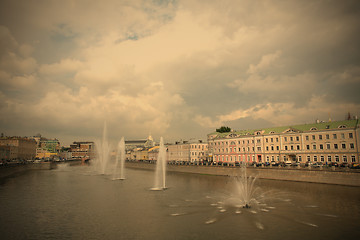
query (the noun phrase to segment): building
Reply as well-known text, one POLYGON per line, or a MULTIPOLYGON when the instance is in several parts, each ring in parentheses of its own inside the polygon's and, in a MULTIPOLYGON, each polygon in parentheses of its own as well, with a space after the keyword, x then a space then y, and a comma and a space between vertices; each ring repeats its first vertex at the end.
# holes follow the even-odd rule
POLYGON ((69 151, 71 154, 72 159, 90 159, 94 158, 95 154, 94 142, 72 142, 74 143, 70 145, 70 149, 69 151))
POLYGON ((214 133, 208 134, 209 154, 211 161, 219 163, 252 162, 269 162, 273 161, 277 162, 296 161, 301 163, 310 162, 321 162, 325 164, 332 162, 359 163, 359 123, 358 119, 332 122, 317 122, 313 124, 308 124, 278 127, 253 130, 247 130, 233 131, 225 133, 214 133))
POLYGON ((41 134, 37 134, 37 135, 33 137, 29 137, 29 139, 31 139, 35 140, 37 145, 36 154, 36 158, 41 158, 39 159, 48 158, 53 158, 54 156, 58 156, 60 151, 60 144, 59 140, 55 138, 53 139, 49 139, 41 136, 41 134))
POLYGON ((181 142, 176 142, 175 144, 169 145, 167 146, 168 150, 167 158, 169 163, 170 162, 186 164, 190 163, 191 158, 190 157, 190 143, 186 142, 188 141, 185 141, 181 142))
POLYGON ((195 164, 206 162, 208 158, 208 144, 203 142, 202 140, 197 141, 199 142, 190 143, 190 162, 193 163, 197 163, 195 164))
POLYGON ((36 143, 34 140, 21 137, 4 137, 0 138, 0 145, 1 149, 0 152, 1 160, 4 161, 18 161, 31 160, 35 159, 36 153, 36 143))
POLYGON ((136 149, 149 148, 151 148, 155 146, 155 142, 150 134, 147 139, 135 140, 125 140, 125 147, 126 151, 132 151, 136 149))
POLYGON ((150 148, 148 151, 148 160, 152 162, 157 161, 159 152, 159 148, 161 147, 158 146, 157 146, 150 148))

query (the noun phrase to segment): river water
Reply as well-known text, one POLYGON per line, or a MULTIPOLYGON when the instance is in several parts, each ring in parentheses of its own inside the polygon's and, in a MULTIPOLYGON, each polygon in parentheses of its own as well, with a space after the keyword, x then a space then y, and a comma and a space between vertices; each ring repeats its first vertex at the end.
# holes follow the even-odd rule
POLYGON ((262 197, 260 201, 267 204, 261 207, 245 209, 224 204, 233 195, 236 184, 235 178, 177 173, 167 173, 167 191, 149 191, 154 182, 154 171, 126 169, 126 180, 111 180, 110 176, 93 174, 87 166, 70 167, 65 165, 56 170, 29 171, 20 175, 5 179, 0 182, 0 239, 154 239, 158 240, 179 239, 324 239, 360 239, 360 188, 343 186, 264 180, 256 179, 255 186, 262 197))

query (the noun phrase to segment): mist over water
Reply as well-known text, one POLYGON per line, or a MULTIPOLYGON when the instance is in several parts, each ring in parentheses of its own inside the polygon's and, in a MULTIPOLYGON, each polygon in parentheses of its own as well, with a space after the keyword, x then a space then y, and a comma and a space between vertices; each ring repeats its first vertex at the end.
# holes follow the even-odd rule
POLYGON ((244 208, 234 205, 231 199, 239 197, 236 191, 239 178, 199 175, 168 172, 166 181, 169 188, 165 191, 149 191, 153 183, 154 171, 126 169, 126 181, 112 181, 111 175, 90 174, 89 166, 81 166, 73 167, 65 165, 55 170, 47 171, 33 171, 7 179, 0 184, 0 233, 2 239, 154 239, 311 239, 358 239, 360 235, 358 220, 360 216, 359 188, 332 185, 274 181, 257 179, 254 184, 257 193, 253 195, 258 203, 258 207, 244 208))

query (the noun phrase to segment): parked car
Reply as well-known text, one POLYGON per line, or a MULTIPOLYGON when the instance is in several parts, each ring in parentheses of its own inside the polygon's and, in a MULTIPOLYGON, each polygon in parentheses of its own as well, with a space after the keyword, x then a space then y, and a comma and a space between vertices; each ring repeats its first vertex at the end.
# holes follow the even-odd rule
POLYGON ((317 163, 314 163, 313 162, 312 167, 317 168, 324 166, 323 165, 323 163, 319 162, 315 162, 317 163))
POLYGON ((339 167, 339 164, 336 162, 329 162, 331 163, 328 163, 328 166, 332 167, 331 166, 339 167))
POLYGON ((285 164, 285 166, 291 166, 292 162, 290 161, 286 161, 285 164))
POLYGON ((344 162, 340 164, 340 167, 344 168, 345 167, 350 167, 350 165, 351 164, 347 163, 344 162))
POLYGON ((295 162, 291 163, 292 168, 293 167, 297 167, 300 166, 300 163, 298 162, 295 162))
POLYGON ((279 163, 274 161, 271 161, 271 166, 279 166, 279 163))
POLYGON ((355 169, 360 169, 360 164, 358 163, 352 163, 350 166, 350 168, 355 169))

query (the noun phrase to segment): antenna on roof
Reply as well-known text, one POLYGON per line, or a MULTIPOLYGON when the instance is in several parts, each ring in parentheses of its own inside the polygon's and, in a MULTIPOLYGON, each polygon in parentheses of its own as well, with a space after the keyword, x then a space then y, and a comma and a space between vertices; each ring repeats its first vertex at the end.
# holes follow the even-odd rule
POLYGON ((328 114, 329 116, 329 120, 327 121, 331 122, 331 120, 330 111, 328 114))

